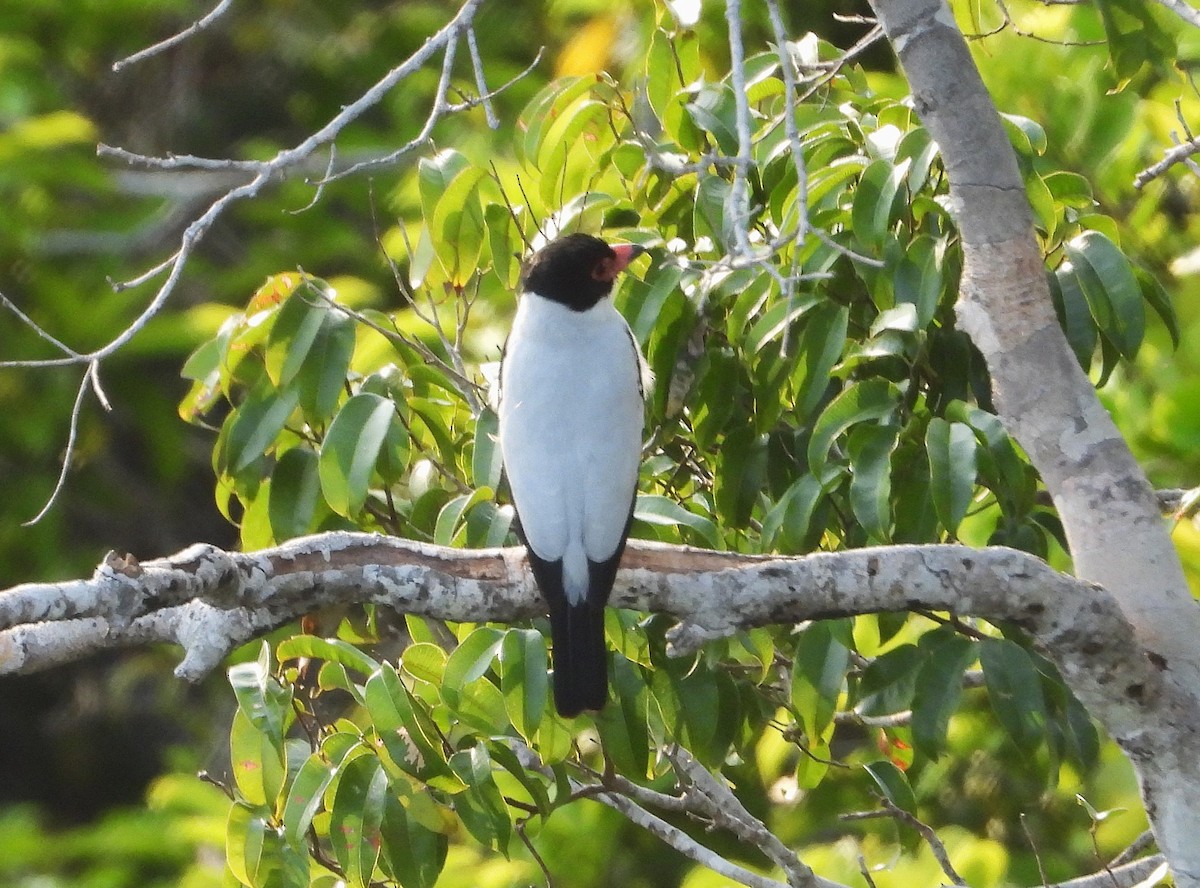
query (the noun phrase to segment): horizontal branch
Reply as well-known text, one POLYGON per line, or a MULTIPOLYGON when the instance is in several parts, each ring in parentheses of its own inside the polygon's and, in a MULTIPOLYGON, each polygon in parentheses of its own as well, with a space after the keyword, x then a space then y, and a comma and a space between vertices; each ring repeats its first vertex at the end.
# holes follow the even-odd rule
MULTIPOLYGON (((167 641, 181 645, 186 653, 177 673, 194 681, 218 666, 227 653, 244 642, 319 608, 336 604, 367 603, 446 620, 509 622, 545 613, 520 548, 461 550, 370 534, 339 532, 299 538, 269 550, 235 554, 200 544, 169 557, 143 563, 111 553, 90 578, 67 582, 24 584, 0 593, 0 674, 32 671, 83 657, 102 649, 167 641)), ((882 611, 935 610, 1012 622, 1027 629, 1061 666, 1069 681, 1089 670, 1088 682, 1125 682, 1122 697, 1134 706, 1147 702, 1157 684, 1157 672, 1132 642, 1127 623, 1105 591, 1057 572, 1028 554, 1004 548, 975 549, 954 545, 885 547, 794 557, 749 556, 631 540, 610 602, 613 606, 671 614, 682 621, 673 639, 680 649, 748 627, 882 611)))

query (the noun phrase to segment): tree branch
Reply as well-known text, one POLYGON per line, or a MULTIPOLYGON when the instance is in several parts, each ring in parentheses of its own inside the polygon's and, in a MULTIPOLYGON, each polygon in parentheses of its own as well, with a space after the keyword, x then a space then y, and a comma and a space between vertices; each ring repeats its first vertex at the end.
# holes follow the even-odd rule
POLYGON ((208 13, 177 34, 113 63, 110 69, 114 72, 118 72, 127 66, 161 53, 178 44, 211 25, 229 9, 232 4, 232 0, 220 0, 219 4, 208 13))
MULTIPOLYGON (((206 545, 193 546, 173 556, 144 563, 110 554, 91 577, 70 582, 16 586, 0 595, 0 674, 32 671, 83 658, 105 649, 169 642, 185 649, 178 676, 195 681, 214 669, 237 646, 312 611, 334 604, 367 603, 445 620, 509 622, 545 613, 520 549, 458 550, 376 535, 338 532, 301 538, 256 553, 231 553, 206 545)), ((713 637, 756 626, 872 612, 927 609, 1013 622, 1026 628, 1078 693, 1096 696, 1102 691, 1146 724, 1162 723, 1165 708, 1177 705, 1161 673, 1132 639, 1130 628, 1113 599, 1102 590, 1054 571, 1031 555, 1003 548, 977 550, 955 545, 886 547, 797 557, 758 557, 634 541, 627 550, 611 602, 613 606, 671 614, 713 637)))

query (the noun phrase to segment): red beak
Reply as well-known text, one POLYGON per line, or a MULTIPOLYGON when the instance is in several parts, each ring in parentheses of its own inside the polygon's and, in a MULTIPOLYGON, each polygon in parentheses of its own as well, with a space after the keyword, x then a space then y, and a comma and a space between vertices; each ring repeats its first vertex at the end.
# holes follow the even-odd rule
POLYGON ((614 275, 622 271, 637 257, 646 252, 646 248, 636 244, 618 244, 610 246, 617 258, 613 271, 614 275))

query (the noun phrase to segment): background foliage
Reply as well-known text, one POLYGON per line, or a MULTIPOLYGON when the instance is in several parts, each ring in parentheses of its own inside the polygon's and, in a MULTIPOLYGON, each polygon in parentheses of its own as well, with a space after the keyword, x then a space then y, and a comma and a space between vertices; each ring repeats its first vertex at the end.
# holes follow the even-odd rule
MULTIPOLYGON (((884 52, 842 70, 801 107, 810 221, 831 235, 779 253, 813 275, 788 299, 764 269, 714 270, 730 239, 727 172, 664 173, 653 165, 734 151, 727 55, 719 6, 690 31, 634 6, 529 3, 480 13, 481 48, 493 83, 515 74, 537 53, 527 34, 545 35, 552 60, 499 99, 500 130, 485 129, 480 111, 447 121, 419 165, 332 186, 310 210, 311 187, 293 181, 219 224, 173 308, 105 369, 114 415, 88 414, 67 499, 37 528, 20 528, 51 487, 74 380, 61 373, 1 373, 0 469, 7 478, 0 583, 83 573, 110 546, 151 557, 202 539, 254 547, 313 530, 356 526, 462 546, 510 540, 511 509, 499 480, 485 386, 513 306, 516 258, 539 227, 596 230, 649 245, 617 295, 658 376, 634 534, 716 548, 789 552, 897 541, 1005 542, 1067 565, 1055 516, 1037 495, 1037 477, 987 411, 986 375, 951 314, 960 262, 936 157, 884 52), (840 247, 884 262, 882 269, 851 259, 840 247)), ((439 626, 372 613, 347 615, 341 634, 370 652, 297 635, 233 668, 236 714, 223 679, 197 691, 177 687, 160 653, 0 684, 1 775, 11 797, 0 819, 1 873, 16 885, 43 875, 70 885, 224 884, 231 876, 249 884, 323 879, 302 838, 311 823, 326 861, 357 883, 379 869, 402 884, 520 884, 539 878, 522 830, 562 884, 717 884, 595 802, 562 805, 569 777, 600 761, 545 705, 545 642, 527 627, 439 626), (552 770, 535 775, 515 759, 505 736, 523 738, 552 770), (204 766, 238 796, 233 810, 219 790, 182 775, 204 766), (326 664, 294 689, 301 656, 326 664)), ((839 823, 837 813, 873 808, 879 791, 938 827, 971 884, 1035 884, 1040 878, 1019 814, 1034 836, 1073 837, 1039 847, 1050 880, 1086 872, 1145 828, 1128 768, 1018 633, 876 616, 752 633, 707 647, 697 668, 664 657, 662 620, 610 612, 617 700, 594 725, 603 748, 627 777, 664 788, 657 747, 676 738, 735 782, 746 805, 829 877, 855 881, 862 852, 883 884, 933 884, 937 867, 912 835, 888 822, 839 823), (913 726, 883 729, 835 710, 868 718, 913 708, 913 726), (966 691, 937 678, 979 665, 966 691), (1078 791, 1095 809, 1129 808, 1095 825, 1078 791)), ((92 11, 48 2, 2 13, 0 187, 11 210, 0 222, 0 288, 67 343, 93 344, 138 312, 139 293, 112 294, 106 285, 156 261, 215 184, 199 175, 176 180, 95 163, 96 139, 151 153, 262 156, 308 133, 445 19, 440 4, 272 5, 245 10, 173 53, 114 76, 107 65, 189 20, 188 8, 130 2, 92 11)), ((1131 178, 1169 142, 1176 98, 1195 111, 1191 83, 1144 46, 1188 44, 1173 21, 1153 13, 1131 37, 1089 7, 1019 8, 1020 29, 1069 41, 1119 37, 1105 46, 1047 46, 1007 30, 975 44, 984 76, 1011 125, 1068 336, 1157 484, 1187 487, 1197 477, 1200 328, 1190 291, 1191 178, 1175 176, 1135 193, 1131 178)), ((758 141, 750 184, 762 239, 796 230, 799 186, 778 125, 782 89, 771 54, 747 63, 758 141)), ((340 153, 384 151, 414 134, 437 74, 428 71, 347 134, 340 153)), ((830 60, 853 39, 819 11, 788 23, 802 62, 830 60)), ((39 354, 39 343, 0 316, 6 358, 39 354)), ((1200 539, 1186 522, 1176 534, 1196 582, 1200 539)), ((962 7, 963 30, 990 31, 995 16, 962 7)), ((767 24, 750 13, 747 46, 764 51, 767 24)), ((717 837, 716 848, 755 868, 766 862, 717 837)))

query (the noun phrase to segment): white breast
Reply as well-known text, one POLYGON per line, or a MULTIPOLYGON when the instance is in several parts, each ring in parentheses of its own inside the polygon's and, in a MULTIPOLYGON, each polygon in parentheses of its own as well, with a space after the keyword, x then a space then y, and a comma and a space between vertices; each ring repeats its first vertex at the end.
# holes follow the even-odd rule
POLYGON ((640 387, 641 361, 627 324, 607 297, 585 312, 576 312, 535 294, 527 294, 521 299, 503 361, 499 413, 500 442, 507 475, 527 542, 539 557, 551 561, 564 558, 564 584, 569 598, 586 593, 586 558, 596 562, 609 559, 619 546, 636 488, 643 429, 643 407, 640 387))

